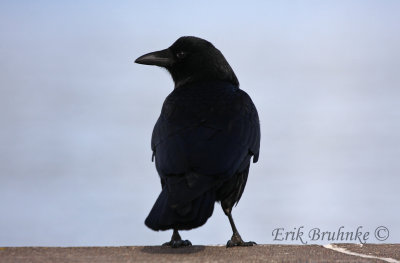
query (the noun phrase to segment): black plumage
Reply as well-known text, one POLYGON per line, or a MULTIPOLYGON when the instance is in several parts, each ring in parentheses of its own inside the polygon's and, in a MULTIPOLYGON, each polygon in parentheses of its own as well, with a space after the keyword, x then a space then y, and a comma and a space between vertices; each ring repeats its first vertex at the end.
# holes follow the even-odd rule
POLYGON ((167 97, 153 131, 151 143, 157 170, 161 180, 162 191, 145 221, 146 226, 154 230, 174 229, 172 240, 166 244, 174 247, 190 245, 190 241, 182 241, 177 230, 190 229, 203 225, 212 214, 215 202, 219 201, 232 226, 233 235, 227 246, 243 246, 255 244, 252 242, 244 242, 237 231, 231 215, 232 206, 239 201, 245 187, 252 156, 255 163, 258 159, 260 144, 260 127, 257 111, 251 99, 243 90, 239 89, 239 82, 230 66, 220 51, 207 41, 196 37, 181 37, 168 49, 150 53, 138 58, 137 63, 164 67, 170 72, 176 87, 167 97))

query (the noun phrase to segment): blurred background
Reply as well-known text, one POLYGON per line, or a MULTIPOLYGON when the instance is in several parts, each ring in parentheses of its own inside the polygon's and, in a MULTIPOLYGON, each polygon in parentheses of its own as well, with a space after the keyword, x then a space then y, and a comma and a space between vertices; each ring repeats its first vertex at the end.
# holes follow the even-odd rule
MULTIPOLYGON (((260 243, 297 244, 301 241, 273 241, 272 231, 276 228, 291 230, 303 226, 307 230, 317 227, 332 232, 343 226, 345 231, 355 231, 358 226, 371 233, 368 243, 379 243, 373 236, 374 228, 383 225, 390 230, 389 243, 400 242, 400 212, 398 208, 400 177, 400 29, 400 1, 245 1, 223 1, 66 1, 1 1, 0 10, 0 246, 31 246, 158 245, 170 239, 171 232, 153 232, 143 222, 160 192, 159 179, 151 159, 150 137, 164 99, 173 90, 173 83, 167 72, 158 68, 134 64, 134 59, 145 53, 169 47, 179 36, 192 35, 207 39, 221 50, 237 74, 242 88, 252 97, 259 111, 262 133, 261 155, 258 164, 252 165, 246 190, 233 214, 242 237, 260 243)), ((182 237, 191 240, 193 244, 225 244, 231 235, 230 224, 217 204, 213 215, 203 227, 181 233, 182 237)), ((322 240, 314 243, 326 244, 331 242, 322 240)))

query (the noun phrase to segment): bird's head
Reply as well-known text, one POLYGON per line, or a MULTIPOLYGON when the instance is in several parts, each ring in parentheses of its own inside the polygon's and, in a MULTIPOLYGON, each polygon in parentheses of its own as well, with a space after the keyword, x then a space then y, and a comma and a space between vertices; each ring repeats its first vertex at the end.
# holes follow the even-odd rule
POLYGON ((175 88, 191 83, 205 81, 217 80, 230 82, 234 85, 239 86, 239 82, 232 69, 220 51, 209 42, 203 39, 195 37, 188 36, 179 38, 173 45, 166 49, 146 54, 136 59, 135 62, 141 64, 150 65, 154 65, 166 68, 172 76, 175 84, 175 88))

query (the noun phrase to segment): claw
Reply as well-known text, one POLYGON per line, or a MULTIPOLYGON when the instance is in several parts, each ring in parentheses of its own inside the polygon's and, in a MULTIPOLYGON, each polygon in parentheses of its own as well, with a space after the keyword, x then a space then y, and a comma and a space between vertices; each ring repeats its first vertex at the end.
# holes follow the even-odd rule
POLYGON ((172 240, 170 241, 165 243, 161 246, 168 246, 172 248, 178 248, 183 247, 192 246, 191 242, 188 240, 172 240))
POLYGON ((247 242, 241 241, 236 241, 236 242, 231 240, 230 239, 227 243, 226 247, 229 248, 229 247, 244 246, 246 247, 249 246, 257 245, 257 243, 252 241, 247 242))

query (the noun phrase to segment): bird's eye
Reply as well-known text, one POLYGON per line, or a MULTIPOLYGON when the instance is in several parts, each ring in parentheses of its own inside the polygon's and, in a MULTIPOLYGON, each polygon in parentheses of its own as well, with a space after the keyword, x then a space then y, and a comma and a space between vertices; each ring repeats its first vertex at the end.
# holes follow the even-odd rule
POLYGON ((179 59, 182 59, 186 57, 187 55, 187 53, 183 51, 180 51, 176 53, 176 57, 179 59))

